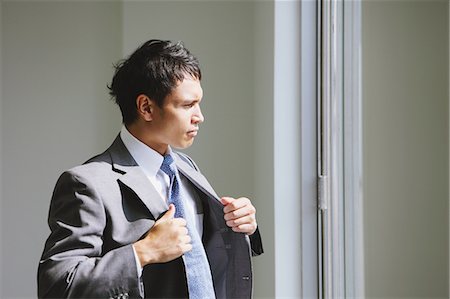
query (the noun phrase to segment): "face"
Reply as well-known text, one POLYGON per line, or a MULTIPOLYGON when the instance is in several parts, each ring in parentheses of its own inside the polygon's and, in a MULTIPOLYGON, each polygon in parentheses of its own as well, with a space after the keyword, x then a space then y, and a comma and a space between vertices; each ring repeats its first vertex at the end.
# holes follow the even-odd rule
POLYGON ((175 148, 186 148, 192 145, 199 128, 199 124, 203 122, 204 118, 201 112, 200 104, 203 94, 200 81, 194 79, 186 78, 165 98, 162 108, 154 104, 152 109, 154 109, 151 124, 151 135, 152 143, 151 147, 161 153, 165 153, 168 145, 175 148))

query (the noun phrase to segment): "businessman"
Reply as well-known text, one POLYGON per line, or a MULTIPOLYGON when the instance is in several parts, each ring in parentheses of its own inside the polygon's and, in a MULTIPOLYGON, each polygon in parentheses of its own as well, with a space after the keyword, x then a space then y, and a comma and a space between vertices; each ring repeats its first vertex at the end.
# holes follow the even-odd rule
POLYGON ((63 173, 56 184, 50 204, 48 222, 51 232, 47 240, 38 269, 38 298, 252 298, 251 255, 260 255, 263 251, 256 220, 256 209, 248 198, 219 197, 190 157, 174 150, 188 148, 193 142, 204 119, 200 107, 202 98, 201 73, 198 61, 180 42, 149 40, 141 46, 125 60, 118 64, 110 86, 110 93, 121 110, 123 121, 122 129, 112 144, 106 151, 83 164, 63 173))

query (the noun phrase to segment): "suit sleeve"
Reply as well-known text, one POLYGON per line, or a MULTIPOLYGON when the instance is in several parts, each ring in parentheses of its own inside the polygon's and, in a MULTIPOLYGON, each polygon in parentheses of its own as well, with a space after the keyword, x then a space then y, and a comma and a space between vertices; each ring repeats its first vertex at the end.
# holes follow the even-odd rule
POLYGON ((250 236, 249 236, 252 255, 252 256, 256 256, 260 255, 264 253, 261 236, 259 230, 259 228, 258 227, 254 234, 253 234, 250 236))
POLYGON ((51 232, 46 244, 38 269, 38 298, 93 298, 140 297, 140 281, 138 277, 132 245, 123 246, 103 253, 103 234, 108 220, 102 200, 94 187, 89 185, 87 180, 70 172, 66 172, 61 176, 56 185, 51 201, 48 222, 51 232))

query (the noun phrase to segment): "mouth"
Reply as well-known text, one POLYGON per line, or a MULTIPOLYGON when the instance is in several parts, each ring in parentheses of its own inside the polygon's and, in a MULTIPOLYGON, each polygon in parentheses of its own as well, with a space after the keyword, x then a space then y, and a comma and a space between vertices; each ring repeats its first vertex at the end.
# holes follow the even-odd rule
POLYGON ((195 137, 198 133, 198 128, 191 130, 187 132, 188 136, 193 137, 195 137))

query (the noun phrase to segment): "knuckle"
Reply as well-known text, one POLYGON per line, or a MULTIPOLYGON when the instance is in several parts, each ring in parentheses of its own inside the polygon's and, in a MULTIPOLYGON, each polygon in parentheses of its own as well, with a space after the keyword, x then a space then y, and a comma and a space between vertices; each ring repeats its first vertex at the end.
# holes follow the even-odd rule
POLYGON ((234 226, 235 222, 232 220, 226 222, 227 226, 231 227, 234 226))
POLYGON ((236 201, 233 201, 231 204, 230 202, 230 207, 233 209, 237 209, 239 203, 236 199, 236 201))
POLYGON ((181 234, 179 235, 178 236, 178 241, 181 245, 182 244, 184 243, 186 239, 186 235, 181 234))
POLYGON ((177 254, 180 254, 184 252, 184 248, 182 244, 181 243, 176 246, 177 250, 177 254))

